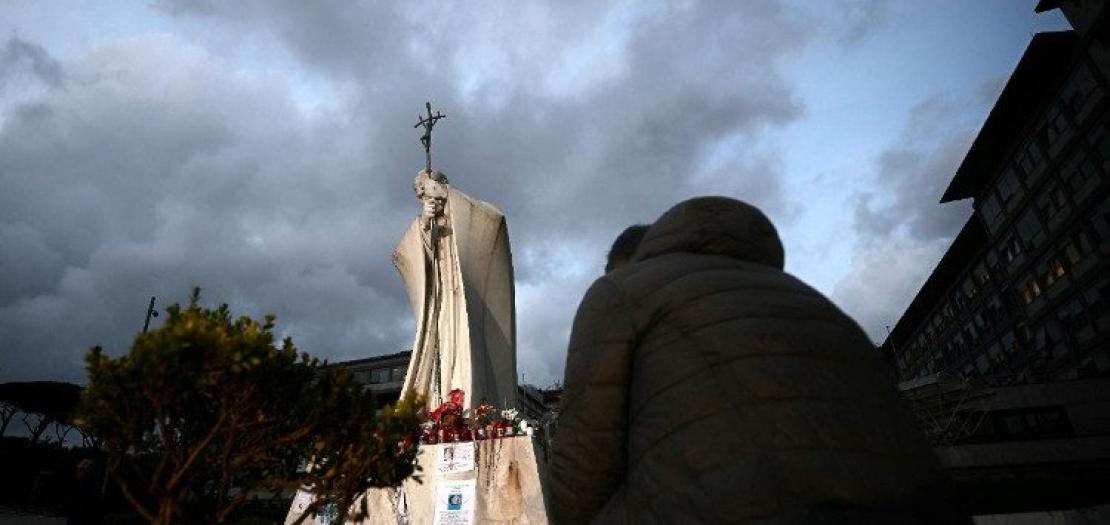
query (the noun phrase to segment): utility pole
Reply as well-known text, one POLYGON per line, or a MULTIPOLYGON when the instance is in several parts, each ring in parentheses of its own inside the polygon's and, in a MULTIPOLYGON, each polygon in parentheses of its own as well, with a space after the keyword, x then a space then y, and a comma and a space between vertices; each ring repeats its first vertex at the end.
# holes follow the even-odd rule
POLYGON ((150 299, 142 332, 145 333, 148 331, 149 324, 152 317, 158 317, 158 312, 154 310, 155 298, 153 295, 150 299))

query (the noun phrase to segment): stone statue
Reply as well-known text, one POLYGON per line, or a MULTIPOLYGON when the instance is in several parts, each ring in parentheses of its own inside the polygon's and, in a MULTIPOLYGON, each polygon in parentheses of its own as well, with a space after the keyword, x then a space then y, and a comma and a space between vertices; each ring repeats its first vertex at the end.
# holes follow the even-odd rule
POLYGON ((402 393, 413 392, 424 395, 430 408, 438 407, 452 389, 459 388, 466 392, 467 409, 484 400, 500 407, 510 408, 516 405, 515 315, 513 274, 507 229, 503 214, 491 204, 473 199, 450 186, 446 177, 434 170, 424 169, 417 174, 413 184, 414 191, 423 204, 423 212, 411 224, 393 253, 393 261, 405 284, 417 323, 411 358, 402 393))
MULTIPOLYGON (((472 198, 452 187, 445 176, 431 168, 431 131, 436 122, 447 115, 432 111, 428 102, 426 115, 415 126, 425 128, 421 139, 426 155, 426 167, 416 175, 412 188, 422 203, 422 213, 412 221, 393 253, 393 261, 404 282, 417 323, 409 367, 401 392, 425 395, 427 408, 437 408, 454 388, 466 392, 464 408, 472 408, 484 400, 501 408, 516 408, 516 374, 514 284, 509 238, 504 216, 495 206, 472 198)), ((364 495, 370 513, 362 524, 439 523, 438 490, 446 483, 470 482, 476 493, 471 506, 473 523, 504 525, 516 523, 547 524, 547 511, 541 482, 544 465, 537 461, 532 437, 517 435, 477 441, 472 470, 442 473, 435 466, 443 447, 466 444, 421 443, 417 462, 423 466, 422 479, 409 478, 398 488, 373 488, 364 495)), ((291 524, 302 515, 294 503, 284 523, 291 524)))

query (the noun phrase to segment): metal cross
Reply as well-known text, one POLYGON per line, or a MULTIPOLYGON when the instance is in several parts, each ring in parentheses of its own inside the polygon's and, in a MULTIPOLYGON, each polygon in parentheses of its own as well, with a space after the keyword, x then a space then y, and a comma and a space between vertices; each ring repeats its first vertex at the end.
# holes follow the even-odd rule
POLYGON ((418 115, 418 122, 413 128, 423 126, 425 131, 420 140, 424 147, 426 154, 426 167, 428 172, 431 173, 431 156, 430 152, 431 146, 432 131, 434 126, 439 119, 446 118, 446 115, 438 111, 433 116, 432 112, 430 102, 426 102, 427 116, 425 117, 418 115))

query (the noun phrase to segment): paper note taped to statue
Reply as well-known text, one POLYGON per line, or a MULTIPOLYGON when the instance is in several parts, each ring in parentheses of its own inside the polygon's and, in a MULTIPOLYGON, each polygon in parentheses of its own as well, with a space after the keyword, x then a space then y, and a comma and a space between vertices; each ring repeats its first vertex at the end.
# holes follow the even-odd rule
POLYGON ((443 474, 472 471, 475 467, 475 447, 473 442, 465 442, 461 443, 448 443, 440 445, 438 461, 438 473, 443 474))
POLYGON ((298 490, 296 493, 292 503, 292 510, 302 515, 314 499, 311 493, 302 490, 298 490))
POLYGON ((435 521, 435 525, 473 525, 476 503, 475 493, 476 485, 476 480, 440 481, 437 491, 435 521))

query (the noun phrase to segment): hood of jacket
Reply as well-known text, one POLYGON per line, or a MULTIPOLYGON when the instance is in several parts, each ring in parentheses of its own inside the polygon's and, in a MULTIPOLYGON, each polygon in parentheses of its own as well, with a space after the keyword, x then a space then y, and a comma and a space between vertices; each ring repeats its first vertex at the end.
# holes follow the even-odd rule
POLYGON ((727 197, 713 196, 694 198, 677 204, 661 216, 648 230, 632 258, 633 263, 672 253, 689 253, 726 256, 773 267, 782 270, 784 262, 784 250, 776 229, 767 217, 758 209, 746 203, 727 197))

